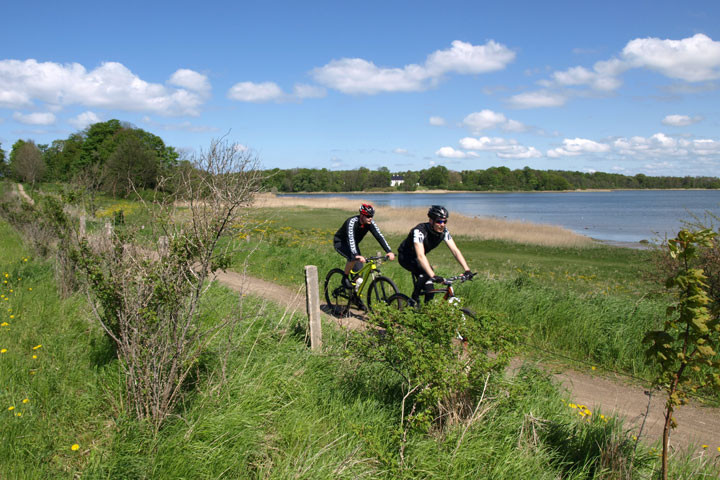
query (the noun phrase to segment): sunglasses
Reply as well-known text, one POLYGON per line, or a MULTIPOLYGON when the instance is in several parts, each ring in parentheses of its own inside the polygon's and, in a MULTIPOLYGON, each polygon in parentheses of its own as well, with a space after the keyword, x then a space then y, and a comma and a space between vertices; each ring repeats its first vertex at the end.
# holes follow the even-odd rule
POLYGON ((436 218, 435 223, 442 224, 446 224, 447 220, 448 219, 437 219, 436 218))

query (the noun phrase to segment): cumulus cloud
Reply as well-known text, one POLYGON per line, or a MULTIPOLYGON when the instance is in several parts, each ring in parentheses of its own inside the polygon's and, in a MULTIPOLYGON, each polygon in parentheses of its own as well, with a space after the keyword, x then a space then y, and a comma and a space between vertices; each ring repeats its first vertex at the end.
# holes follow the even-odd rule
POLYGON ((69 119, 68 122, 77 129, 81 130, 90 125, 95 123, 102 122, 99 116, 93 112, 89 111, 86 111, 73 118, 69 119))
POLYGON ((273 82, 253 83, 255 82, 241 82, 232 86, 228 93, 228 98, 235 100, 247 102, 254 102, 258 103, 282 99, 284 94, 281 88, 273 82))
POLYGON ((442 147, 435 152, 436 155, 443 158, 449 158, 460 159, 467 158, 473 156, 470 153, 459 150, 457 150, 449 146, 445 146, 447 147, 442 147))
POLYGON ((517 121, 507 119, 504 114, 495 112, 491 110, 485 109, 484 110, 467 115, 463 121, 463 125, 469 128, 474 134, 478 134, 484 130, 495 128, 499 128, 508 131, 514 131, 516 132, 525 130, 525 126, 521 123, 517 121))
POLYGON ((698 139, 674 138, 662 133, 657 133, 649 137, 634 136, 627 138, 618 138, 613 142, 613 146, 617 152, 623 155, 637 157, 655 157, 659 158, 671 156, 676 157, 695 156, 704 157, 720 155, 720 142, 712 139, 698 139))
POLYGON ((446 123, 445 119, 441 117, 435 116, 431 116, 429 119, 429 124, 435 126, 444 126, 446 123))
POLYGON ((211 89, 210 82, 206 76, 192 70, 186 69, 179 69, 169 79, 168 83, 193 91, 203 93, 208 93, 211 89))
POLYGON ((23 124, 30 125, 41 125, 45 126, 54 124, 56 120, 55 114, 49 112, 39 113, 39 112, 27 114, 23 114, 19 112, 15 112, 13 115, 13 119, 18 122, 23 124))
POLYGON ((466 137, 460 140, 459 144, 463 149, 473 151, 490 151, 495 152, 497 157, 510 159, 515 158, 537 158, 543 156, 536 148, 520 145, 515 139, 507 139, 499 137, 490 137, 484 136, 479 138, 470 137, 466 137))
POLYGON ((630 69, 645 69, 658 72, 667 77, 688 82, 706 82, 720 78, 720 43, 703 34, 696 35, 679 40, 652 38, 640 38, 629 41, 617 56, 594 64, 592 68, 577 65, 566 70, 553 72, 549 78, 537 82, 544 90, 524 93, 511 97, 510 102, 514 107, 523 108, 554 107, 563 105, 570 97, 584 95, 590 92, 608 93, 617 90, 622 84, 620 76, 630 69))
POLYGON ((293 94, 288 94, 274 82, 264 82, 260 83, 248 82, 239 82, 232 86, 227 93, 227 97, 233 100, 256 103, 277 102, 286 102, 299 101, 306 98, 323 98, 327 93, 325 88, 312 85, 302 84, 296 84, 293 88, 293 94))
POLYGON ((720 78, 720 42, 715 41, 703 34, 697 34, 691 37, 680 40, 649 38, 636 39, 629 42, 622 51, 623 57, 633 66, 646 68, 657 71, 666 76, 692 82, 706 81, 720 78))
POLYGON ((604 153, 610 151, 611 147, 606 144, 596 142, 591 140, 579 138, 573 139, 563 139, 563 146, 547 151, 547 156, 553 158, 569 156, 576 156, 589 153, 604 153))
POLYGON ((453 41, 450 49, 437 51, 429 55, 423 65, 411 64, 401 67, 379 67, 372 62, 361 58, 345 58, 332 61, 324 66, 313 69, 311 74, 315 81, 330 88, 349 94, 375 94, 383 92, 404 92, 425 90, 436 84, 442 76, 449 73, 468 74, 484 73, 504 69, 515 57, 515 53, 503 45, 490 40, 484 45, 477 46, 461 41, 453 41))
MULTIPOLYGON (((88 107, 115 109, 127 111, 142 111, 166 115, 196 115, 205 100, 205 95, 186 88, 173 88, 144 81, 119 62, 106 62, 90 71, 78 63, 62 64, 51 62, 39 62, 33 59, 23 61, 17 60, 0 60, 0 107, 13 108, 27 108, 43 102, 49 109, 64 107, 70 105, 82 105, 88 107)), ((191 75, 187 72, 181 74, 175 73, 173 82, 190 82, 191 75)))
POLYGON ((558 107, 564 105, 567 100, 567 96, 561 93, 553 92, 545 90, 538 90, 540 91, 528 92, 512 96, 509 101, 510 105, 515 108, 528 108, 551 107, 558 107))
POLYGON ((667 115, 662 121, 663 124, 670 126, 675 126, 679 127, 688 126, 700 122, 702 119, 702 117, 696 116, 697 117, 692 117, 685 115, 667 115))

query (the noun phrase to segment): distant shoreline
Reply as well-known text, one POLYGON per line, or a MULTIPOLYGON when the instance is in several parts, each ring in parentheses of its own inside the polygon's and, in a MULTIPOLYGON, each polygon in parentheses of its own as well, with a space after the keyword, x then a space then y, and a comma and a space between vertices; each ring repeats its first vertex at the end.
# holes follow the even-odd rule
POLYGON ((585 189, 563 190, 444 190, 440 189, 430 190, 402 191, 373 191, 375 190, 330 192, 331 191, 303 192, 276 192, 275 195, 315 195, 319 194, 336 195, 358 195, 369 194, 376 195, 415 194, 441 194, 464 193, 500 194, 515 193, 526 193, 530 194, 537 193, 585 193, 635 191, 653 191, 657 192, 664 191, 718 191, 719 189, 689 188, 680 188, 672 189, 668 188, 662 189, 638 189, 624 188, 622 189, 585 189))

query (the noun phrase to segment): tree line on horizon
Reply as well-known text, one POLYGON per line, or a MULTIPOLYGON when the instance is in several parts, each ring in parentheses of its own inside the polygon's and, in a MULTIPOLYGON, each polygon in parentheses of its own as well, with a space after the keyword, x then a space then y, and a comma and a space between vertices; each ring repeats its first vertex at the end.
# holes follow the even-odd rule
MULTIPOLYGON (((513 170, 504 166, 482 169, 455 171, 443 166, 434 166, 426 169, 391 172, 386 166, 373 171, 365 167, 349 170, 335 170, 307 168, 265 169, 262 185, 266 190, 284 193, 303 192, 414 191, 418 189, 437 189, 479 191, 555 191, 585 189, 720 189, 720 178, 710 176, 684 177, 636 175, 632 176, 615 173, 553 170, 538 170, 527 167, 513 170), (393 186, 392 177, 402 178, 402 183, 393 186)), ((160 177, 185 164, 174 147, 166 145, 160 137, 127 123, 114 119, 93 124, 65 139, 55 140, 50 144, 37 144, 32 140, 17 140, 7 155, 0 145, 0 177, 30 183, 46 180, 77 183, 88 189, 107 192, 116 195, 127 195, 134 188, 155 188, 160 177)))
POLYGON ((475 191, 555 191, 588 189, 720 189, 720 178, 707 176, 693 177, 650 176, 642 174, 631 176, 613 173, 552 170, 538 170, 528 167, 512 170, 504 166, 485 169, 454 171, 442 166, 435 166, 428 169, 391 173, 385 166, 373 171, 363 167, 357 169, 333 171, 325 169, 296 168, 267 170, 263 185, 266 189, 280 193, 311 192, 382 191, 415 191, 419 189, 437 189, 475 191), (392 177, 401 177, 402 183, 392 187, 392 177))

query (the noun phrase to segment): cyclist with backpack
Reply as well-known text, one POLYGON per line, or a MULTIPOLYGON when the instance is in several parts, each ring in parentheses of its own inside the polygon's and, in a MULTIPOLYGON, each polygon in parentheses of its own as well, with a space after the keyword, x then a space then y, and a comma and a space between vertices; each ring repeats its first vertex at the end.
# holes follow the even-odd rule
MULTIPOLYGON (((471 275, 470 269, 460 250, 455 243, 446 227, 449 213, 445 207, 438 205, 432 205, 428 211, 429 222, 421 223, 412 228, 406 238, 400 245, 398 249, 398 258, 400 265, 412 274, 414 289, 411 297, 415 302, 419 302, 420 293, 432 289, 434 282, 443 282, 442 277, 436 276, 434 271, 428 260, 426 255, 444 241, 455 258, 464 270, 465 275, 471 275)), ((432 294, 426 294, 424 300, 428 301, 432 298, 432 294)))
POLYGON ((380 245, 387 254, 388 260, 394 260, 395 256, 376 223, 373 219, 375 211, 372 205, 363 203, 359 210, 359 214, 348 218, 338 230, 334 237, 334 246, 337 252, 347 260, 344 272, 349 283, 349 275, 360 271, 366 262, 365 257, 360 253, 359 244, 368 232, 371 232, 380 245), (354 271, 351 269, 355 266, 354 271))

